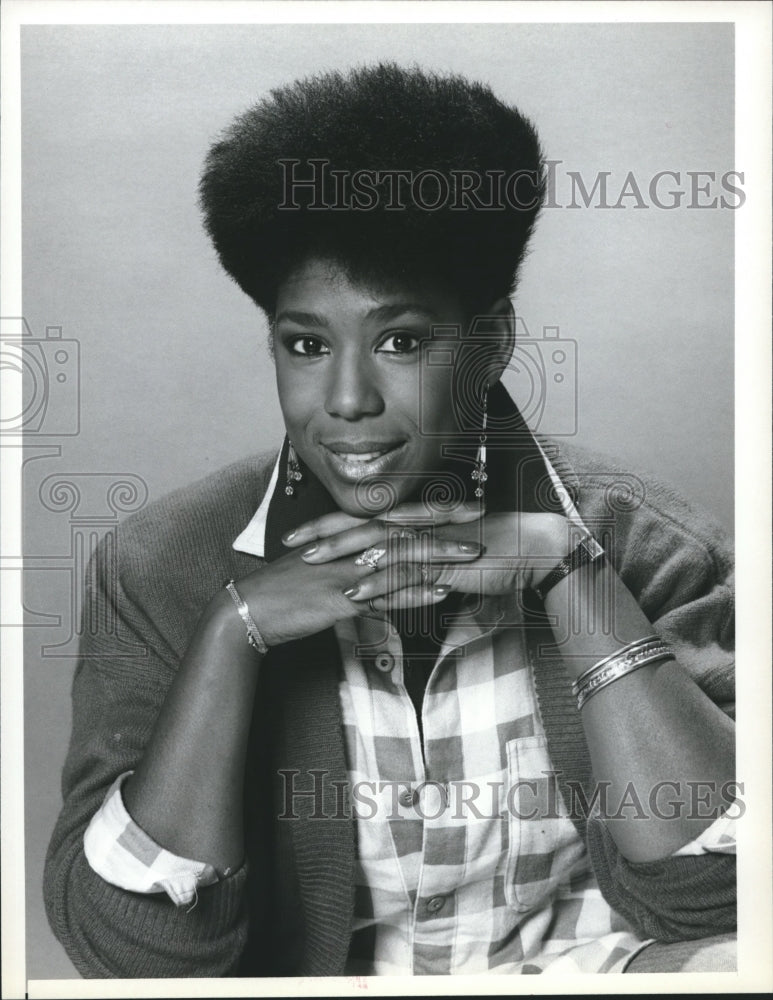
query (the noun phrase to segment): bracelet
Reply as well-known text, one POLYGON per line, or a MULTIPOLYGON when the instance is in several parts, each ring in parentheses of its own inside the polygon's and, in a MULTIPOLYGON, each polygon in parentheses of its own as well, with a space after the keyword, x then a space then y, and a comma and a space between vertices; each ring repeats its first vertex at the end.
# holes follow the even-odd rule
POLYGON ((583 566, 597 562, 604 556, 604 549, 593 536, 589 535, 580 540, 576 547, 549 572, 539 585, 532 588, 544 604, 548 592, 565 577, 583 566))
POLYGON ((583 687, 592 674, 598 671, 610 662, 628 654, 632 654, 641 649, 656 644, 664 644, 659 636, 655 635, 651 635, 637 640, 635 640, 602 659, 583 672, 572 684, 572 693, 577 695, 579 690, 583 687))
POLYGON ((636 664, 652 655, 670 651, 670 647, 657 636, 650 636, 630 643, 608 656, 599 661, 577 678, 572 685, 572 693, 576 696, 589 689, 599 686, 607 674, 614 673, 623 666, 636 664))
POLYGON ((268 652, 268 648, 254 620, 251 615, 248 607, 241 597, 236 589, 233 578, 225 584, 225 588, 228 592, 233 600, 238 612, 246 627, 247 631, 247 639, 249 644, 260 653, 264 655, 268 652))
POLYGON ((596 664, 577 679, 572 686, 572 692, 577 698, 577 705, 579 711, 588 699, 600 690, 624 676, 648 664, 675 659, 673 648, 655 636, 633 642, 596 664))

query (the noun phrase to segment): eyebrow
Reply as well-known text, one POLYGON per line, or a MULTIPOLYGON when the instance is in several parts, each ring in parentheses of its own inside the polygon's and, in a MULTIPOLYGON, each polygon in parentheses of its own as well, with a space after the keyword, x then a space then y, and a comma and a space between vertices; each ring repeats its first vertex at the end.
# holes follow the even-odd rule
POLYGON ((282 310, 275 318, 275 323, 279 323, 282 320, 289 320, 301 325, 324 327, 328 327, 328 320, 322 315, 311 312, 296 310, 282 310))
POLYGON ((418 303, 396 303, 394 304, 386 304, 375 308, 369 311, 368 318, 373 318, 381 320, 390 320, 406 313, 411 313, 431 320, 440 318, 434 311, 418 303))
MULTIPOLYGON (((439 319, 438 315, 432 310, 422 305, 415 303, 395 303, 381 305, 368 311, 365 317, 384 321, 388 321, 404 314, 409 313, 431 320, 439 319)), ((276 324, 283 320, 288 320, 301 325, 315 326, 326 328, 330 325, 328 320, 324 315, 302 310, 287 309, 280 312, 275 319, 276 324)))

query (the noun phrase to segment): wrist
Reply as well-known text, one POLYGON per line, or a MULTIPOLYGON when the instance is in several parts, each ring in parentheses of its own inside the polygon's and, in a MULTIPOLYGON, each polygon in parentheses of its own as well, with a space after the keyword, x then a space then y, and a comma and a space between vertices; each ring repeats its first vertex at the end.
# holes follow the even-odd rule
POLYGON ((199 630, 204 631, 221 645, 225 645, 235 653, 256 656, 256 650, 252 648, 248 640, 246 627, 229 593, 222 587, 212 598, 206 608, 199 622, 199 630))
POLYGON ((603 564, 604 558, 604 550, 591 534, 584 537, 548 570, 532 581, 531 587, 544 604, 552 592, 579 571, 591 566, 597 566, 603 564))
POLYGON ((268 646, 250 611, 248 606, 237 589, 234 580, 231 579, 225 583, 225 590, 229 595, 245 627, 248 644, 262 656, 268 652, 268 646))

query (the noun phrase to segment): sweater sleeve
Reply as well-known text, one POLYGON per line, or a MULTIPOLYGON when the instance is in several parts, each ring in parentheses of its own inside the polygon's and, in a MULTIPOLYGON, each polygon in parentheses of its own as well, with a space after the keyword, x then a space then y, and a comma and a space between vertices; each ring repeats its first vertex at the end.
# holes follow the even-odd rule
MULTIPOLYGON (((700 687, 727 715, 734 716, 734 599, 732 554, 721 530, 660 484, 648 485, 645 502, 632 516, 615 518, 617 570, 660 636, 673 646, 679 663, 700 687)), ((711 851, 690 855, 676 855, 646 863, 632 863, 621 855, 603 819, 591 816, 588 821, 587 842, 590 857, 604 898, 644 936, 667 942, 699 938, 736 929, 736 862, 734 854, 711 851)))
POLYGON ((642 937, 668 942, 701 938, 736 930, 736 855, 714 852, 697 855, 675 855, 653 862, 630 862, 620 854, 605 823, 600 819, 589 818, 587 839, 589 854, 602 894, 612 908, 628 920, 642 937))
POLYGON ((126 596, 115 569, 115 536, 107 535, 90 562, 87 576, 83 637, 72 690, 73 728, 62 780, 64 804, 49 845, 44 874, 44 896, 50 924, 78 970, 86 977, 108 978, 222 976, 234 973, 246 940, 247 927, 244 867, 216 884, 200 889, 195 907, 179 910, 166 895, 137 894, 109 884, 91 869, 84 852, 84 832, 119 774, 136 768, 178 664, 175 654, 145 613, 126 596))

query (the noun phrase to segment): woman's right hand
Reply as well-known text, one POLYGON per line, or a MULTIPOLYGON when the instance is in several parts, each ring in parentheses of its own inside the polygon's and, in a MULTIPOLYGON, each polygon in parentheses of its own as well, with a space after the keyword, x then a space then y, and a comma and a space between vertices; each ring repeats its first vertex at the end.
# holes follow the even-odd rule
MULTIPOLYGON (((388 517, 357 520, 347 515, 331 514, 307 524, 286 544, 302 546, 235 582, 268 647, 318 633, 336 622, 359 614, 382 616, 347 592, 369 577, 369 597, 385 595, 413 587, 412 604, 437 604, 447 596, 449 588, 427 582, 422 586, 421 561, 466 562, 480 557, 480 547, 463 538, 438 538, 433 535, 420 560, 404 558, 407 549, 414 550, 417 531, 403 520, 390 521, 388 517), (376 569, 355 563, 357 558, 367 548, 384 549, 376 569), (335 532, 339 523, 344 530, 335 532)), ((479 507, 462 506, 453 511, 433 515, 433 524, 463 523, 479 518, 482 512, 479 507)), ((218 594, 214 601, 238 624, 239 641, 243 641, 244 627, 228 594, 218 594)))

